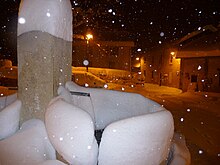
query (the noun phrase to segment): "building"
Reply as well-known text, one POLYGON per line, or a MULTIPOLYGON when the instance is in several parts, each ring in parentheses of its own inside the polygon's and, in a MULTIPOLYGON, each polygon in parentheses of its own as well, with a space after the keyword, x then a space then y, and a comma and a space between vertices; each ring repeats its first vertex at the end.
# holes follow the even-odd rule
POLYGON ((215 28, 214 26, 209 25, 197 31, 193 32, 186 36, 181 39, 178 44, 179 44, 178 50, 176 54, 176 58, 181 58, 181 63, 180 67, 181 71, 180 82, 180 88, 184 91, 192 90, 195 91, 219 92, 220 92, 220 27, 215 28))
POLYGON ((130 41, 100 41, 90 40, 74 39, 73 44, 73 61, 72 65, 76 67, 84 66, 83 63, 84 59, 89 61, 88 67, 105 68, 115 69, 119 69, 129 71, 131 70, 131 61, 132 49, 134 46, 134 42, 130 41))
POLYGON ((182 89, 184 91, 199 91, 216 92, 220 92, 220 26, 216 27, 208 25, 198 30, 193 32, 192 32, 182 38, 173 45, 165 45, 159 49, 137 55, 144 57, 145 61, 143 65, 139 67, 145 68, 144 69, 143 73, 145 77, 145 82, 168 86, 182 89))

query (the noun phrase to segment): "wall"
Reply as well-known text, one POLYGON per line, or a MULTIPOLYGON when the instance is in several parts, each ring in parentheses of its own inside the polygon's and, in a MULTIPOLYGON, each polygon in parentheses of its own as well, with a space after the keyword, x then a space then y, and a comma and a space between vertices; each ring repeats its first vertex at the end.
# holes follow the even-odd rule
POLYGON ((191 91, 189 90, 195 91, 199 91, 216 92, 220 92, 220 65, 219 67, 220 61, 220 57, 201 57, 199 58, 186 58, 182 59, 181 69, 183 70, 181 77, 181 86, 184 92, 185 91, 191 91))
POLYGON ((80 67, 78 66, 83 66, 83 62, 85 59, 89 60, 89 67, 104 68, 118 69, 130 71, 131 65, 131 51, 134 44, 133 42, 116 42, 110 41, 112 42, 102 41, 89 41, 89 43, 86 43, 86 41, 81 40, 77 40, 73 42, 73 66, 80 67))

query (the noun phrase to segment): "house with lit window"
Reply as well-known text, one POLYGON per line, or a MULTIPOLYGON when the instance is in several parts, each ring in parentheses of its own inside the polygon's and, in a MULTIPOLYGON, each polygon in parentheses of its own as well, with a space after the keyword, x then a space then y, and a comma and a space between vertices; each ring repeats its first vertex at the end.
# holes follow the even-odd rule
POLYGON ((181 72, 180 77, 180 87, 183 91, 187 91, 191 90, 196 91, 220 92, 220 26, 216 27, 208 25, 196 31, 195 31, 184 37, 178 42, 178 49, 176 53, 176 58, 181 60, 180 68, 181 72))
POLYGON ((143 56, 145 59, 144 65, 140 67, 144 68, 145 82, 151 83, 155 83, 161 85, 173 87, 181 89, 185 92, 186 91, 201 91, 216 92, 220 92, 220 26, 216 27, 208 25, 196 31, 190 33, 179 40, 173 45, 166 45, 159 49, 153 51, 147 52, 138 56, 143 56))

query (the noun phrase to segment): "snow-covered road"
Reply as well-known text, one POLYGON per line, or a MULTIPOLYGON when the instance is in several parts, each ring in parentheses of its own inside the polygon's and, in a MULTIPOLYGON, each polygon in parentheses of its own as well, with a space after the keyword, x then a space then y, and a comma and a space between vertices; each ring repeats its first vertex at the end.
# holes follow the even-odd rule
MULTIPOLYGON (((220 93, 208 93, 198 92, 188 93, 190 92, 183 93, 179 90, 175 88, 170 88, 168 87, 149 84, 145 84, 145 87, 137 87, 133 88, 129 87, 124 87, 123 90, 131 92, 136 92, 141 94, 161 104, 173 114, 175 125, 175 132, 181 133, 186 137, 187 145, 190 151, 192 160, 192 165, 215 165, 220 164, 220 93)), ((116 89, 120 89, 119 87, 116 89)))

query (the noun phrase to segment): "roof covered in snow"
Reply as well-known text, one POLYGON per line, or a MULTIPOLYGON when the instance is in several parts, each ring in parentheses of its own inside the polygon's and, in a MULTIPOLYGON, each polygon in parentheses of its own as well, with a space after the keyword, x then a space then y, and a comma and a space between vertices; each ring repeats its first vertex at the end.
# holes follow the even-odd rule
POLYGON ((181 58, 188 57, 196 57, 215 56, 220 56, 220 28, 215 28, 214 26, 210 25, 209 25, 197 31, 195 31, 184 37, 178 42, 178 50, 177 57, 181 58))

